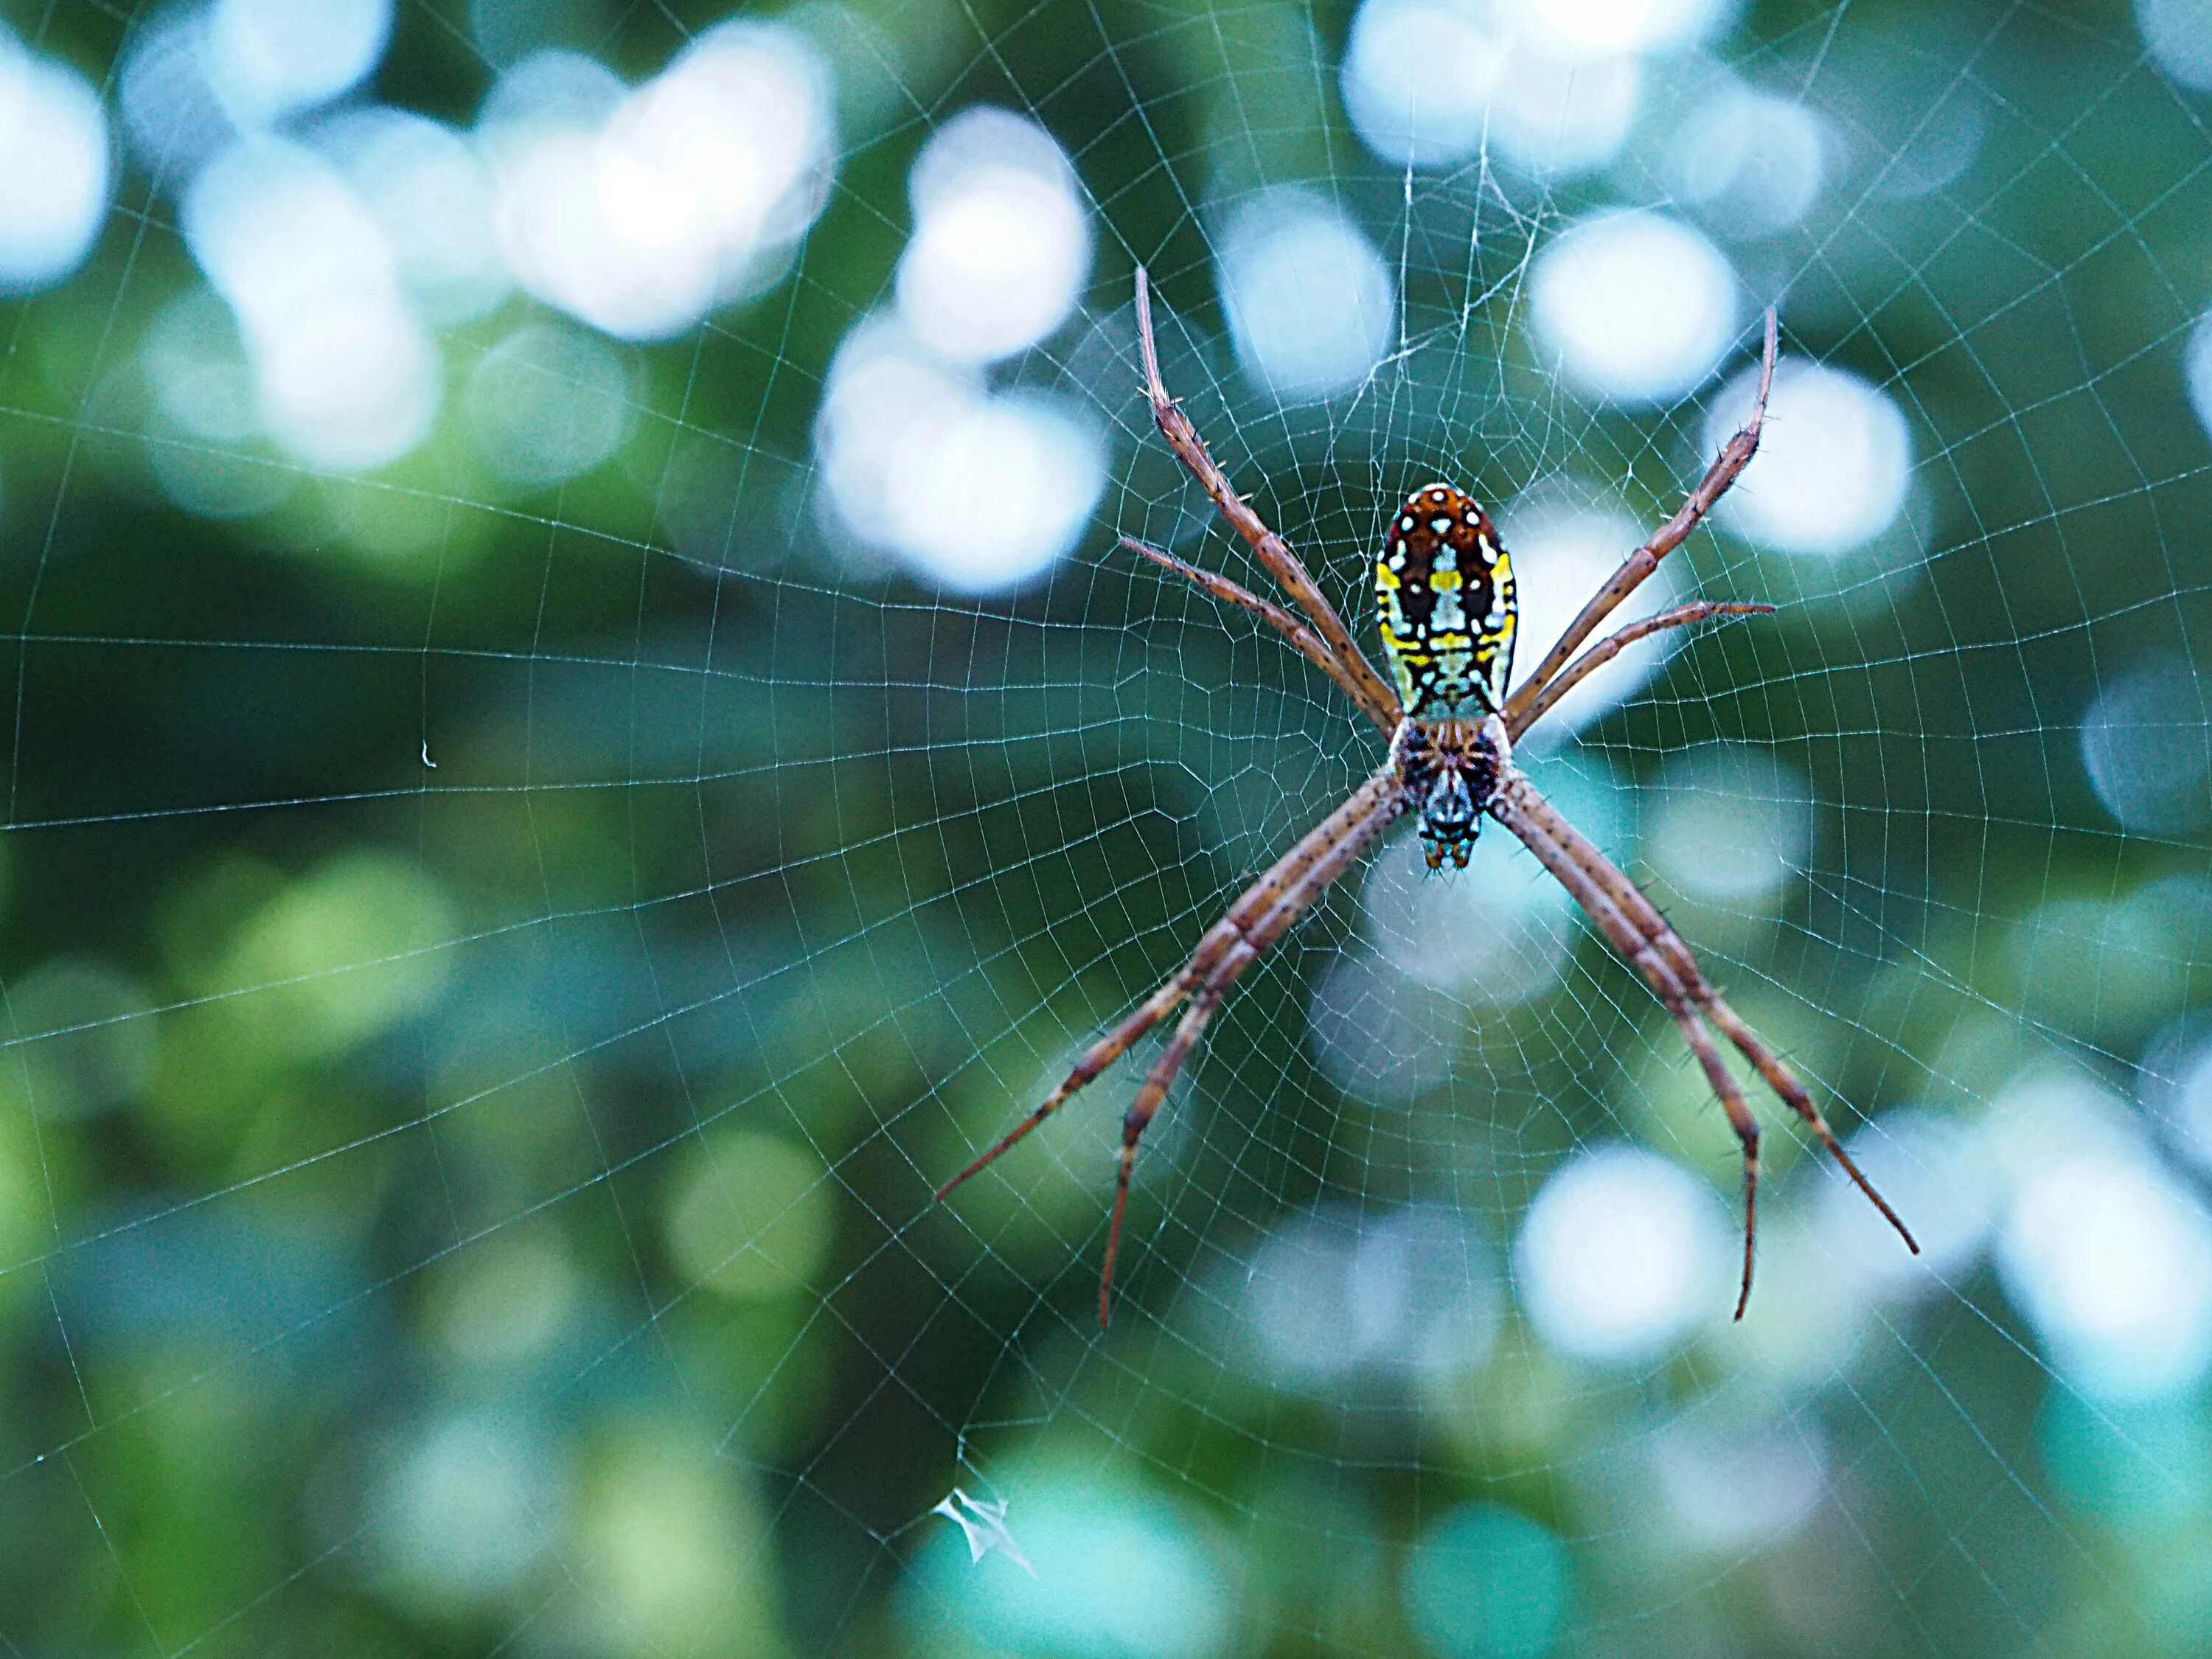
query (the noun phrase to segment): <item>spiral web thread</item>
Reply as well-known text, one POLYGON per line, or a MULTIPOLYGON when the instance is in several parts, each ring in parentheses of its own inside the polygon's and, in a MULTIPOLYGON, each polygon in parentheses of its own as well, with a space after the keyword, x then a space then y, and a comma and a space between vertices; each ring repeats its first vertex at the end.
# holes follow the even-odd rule
MULTIPOLYGON (((145 487, 146 438, 112 392, 153 301, 190 278, 169 198, 130 171, 95 262, 9 317, 0 424, 18 615, 8 844, 30 951, 128 963, 137 1002, 60 1020, 14 1012, 15 1212, 3 1276, 23 1389, 0 1496, 31 1549, 0 1632, 13 1650, 267 1651, 288 1632, 490 1652, 1051 1650, 1347 1651, 1671 1650, 1713 1643, 1930 1652, 2185 1649, 2212 1618, 2188 1583, 2207 1523, 2201 1382, 2136 1386, 2035 1293, 2034 1177, 2083 1146, 2200 1214, 2206 1176, 2178 1130, 2208 891, 2202 815, 2128 814, 2127 750, 2081 736, 2106 686, 2191 684, 2204 458, 2183 373, 2206 246, 2203 112, 2117 14, 2085 23, 2000 7, 1949 35, 1839 7, 1762 8, 1711 47, 1741 77, 1820 111, 1832 144, 1820 199, 1797 225, 1725 246, 1751 301, 1781 302, 1785 356, 1850 369, 1905 416, 1911 489, 1893 526, 1832 560, 1704 532, 1677 556, 1683 594, 1776 601, 1783 614, 1687 641, 1620 708, 1528 754, 1540 781, 1644 882, 1918 1224, 1987 1212, 1960 1249, 1907 1273, 1765 1102, 1773 1186, 1750 1317, 1729 1328, 1726 1251, 1704 1313, 1644 1353, 1560 1354, 1523 1280, 1535 1200, 1562 1170, 1639 1147, 1686 1175, 1697 1227, 1732 1224, 1734 1143, 1661 1007, 1503 847, 1477 889, 1414 884, 1396 909, 1350 877, 1240 984, 1144 1144, 1113 1331, 1091 1322, 1127 1063, 944 1207, 930 1191, 1048 1090, 1082 1043, 1172 971, 1226 903, 1375 763, 1378 746, 1330 685, 1263 631, 1113 549, 1126 532, 1266 589, 1159 445, 1137 387, 1127 270, 1152 269, 1168 379, 1229 471, 1369 641, 1364 562, 1396 501, 1429 477, 1658 523, 1698 474, 1753 329, 1688 397, 1626 411, 1576 392, 1534 344, 1530 275, 1550 238, 1608 204, 1694 214, 1635 163, 1551 179, 1492 155, 1419 171, 1375 160, 1338 106, 1346 16, 1285 5, 934 13, 840 166, 828 213, 781 283, 638 361, 618 483, 506 491, 441 459, 356 483, 251 447, 149 441, 418 526, 395 568, 279 530, 210 530, 145 487), (830 532, 808 435, 834 341, 890 298, 899 177, 933 131, 979 101, 1032 117, 1068 149, 1098 246, 1082 310, 1000 378, 1084 410, 1108 445, 1104 498, 1071 556, 1015 596, 969 600, 913 580, 830 532), (1397 312, 1373 372, 1319 402, 1282 398, 1238 362, 1216 289, 1235 214, 1295 185, 1380 250, 1397 312), (48 1056, 83 1042, 149 1045, 149 1106, 42 1115, 48 1056), (1798 836, 1788 878, 1744 896, 1694 850, 1747 817, 1798 836), (671 529, 669 503, 702 454, 720 469, 711 551, 671 529), (1931 145, 1965 105, 1972 155, 1923 189, 1931 145), (154 556, 206 560, 217 592, 185 604, 154 556)), ((89 66, 147 21, 17 16, 20 32, 89 66)), ((403 14, 402 47, 433 75, 489 74, 431 9, 403 14)), ((662 62, 688 33, 641 8, 600 42, 617 62, 662 62)), ((2203 780, 2203 707, 2187 706, 2159 764, 2203 780)))

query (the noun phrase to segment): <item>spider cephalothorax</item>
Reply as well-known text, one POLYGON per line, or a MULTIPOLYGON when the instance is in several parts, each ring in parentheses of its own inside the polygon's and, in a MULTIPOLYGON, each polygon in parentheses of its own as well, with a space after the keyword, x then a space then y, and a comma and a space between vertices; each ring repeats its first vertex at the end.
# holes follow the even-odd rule
POLYGON ((1508 773, 1511 747, 1502 718, 1492 714, 1478 721, 1455 719, 1401 722, 1392 741, 1392 757, 1407 810, 1416 815, 1429 868, 1439 869, 1448 856, 1457 869, 1467 866, 1482 817, 1508 773))
POLYGON ((1124 546, 1265 621, 1340 687, 1390 744, 1389 758, 1243 893, 1200 939, 1188 961, 1079 1058, 1059 1088, 939 1191, 939 1199, 1005 1152, 1176 1009, 1184 1011, 1127 1109, 1100 1291, 1099 1321, 1104 1325, 1137 1143, 1233 983, 1403 816, 1417 817, 1430 867, 1467 865, 1481 817, 1495 817, 1564 886, 1676 1021, 1740 1141, 1743 1161, 1746 1226, 1738 1318, 1751 1291, 1760 1128, 1714 1036, 1717 1029, 1825 1146, 1917 1253, 1910 1231, 1856 1167, 1796 1075, 1708 981, 1689 947, 1631 879, 1565 820, 1510 763, 1511 745, 1583 679, 1639 638, 1717 616, 1771 611, 1772 605, 1698 599, 1627 624, 1583 648, 1598 626, 1680 545, 1749 462, 1757 443, 1777 357, 1776 316, 1769 311, 1759 387, 1749 422, 1724 447, 1681 508, 1604 582, 1517 690, 1507 693, 1518 618, 1514 571, 1486 514, 1464 493, 1441 483, 1418 489, 1392 520, 1373 570, 1380 625, 1396 688, 1376 672, 1303 562, 1233 487, 1161 380, 1146 274, 1137 272, 1135 310, 1146 391, 1160 434, 1297 608, 1298 615, 1228 578, 1125 536, 1124 546))

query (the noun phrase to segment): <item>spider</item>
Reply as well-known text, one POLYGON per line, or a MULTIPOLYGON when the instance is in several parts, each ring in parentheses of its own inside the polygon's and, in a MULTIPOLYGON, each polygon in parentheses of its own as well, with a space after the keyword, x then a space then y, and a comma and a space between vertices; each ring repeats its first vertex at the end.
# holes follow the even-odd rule
POLYGON ((1099 1295, 1100 1328, 1109 1325, 1114 1275, 1138 1142, 1237 976, 1278 939, 1401 817, 1414 817, 1430 869, 1466 866, 1485 814, 1523 842, 1646 981, 1676 1022, 1741 1143, 1744 1187, 1744 1254, 1735 1319, 1743 1317, 1753 1279, 1760 1128, 1712 1033, 1716 1027, 1805 1124, 1916 1255, 1919 1248, 1902 1220, 1854 1164, 1796 1075, 1711 985, 1687 945, 1638 887, 1561 816, 1512 763, 1513 744, 1583 679, 1638 639, 1719 616, 1771 613, 1770 605, 1697 600, 1630 623, 1576 654, 1606 618, 1675 550, 1734 483, 1755 453, 1775 370, 1778 325, 1767 311, 1759 386, 1746 425, 1723 448, 1682 507, 1601 585, 1517 691, 1507 691, 1518 619, 1512 562, 1486 511, 1464 492, 1441 482, 1416 489, 1394 519, 1372 568, 1380 632, 1395 686, 1376 672, 1300 560, 1233 488, 1160 375, 1146 272, 1138 268, 1134 301, 1146 396, 1162 437, 1303 615, 1131 537, 1121 545, 1266 622, 1338 685, 1389 743, 1384 763, 1231 905, 1182 968, 1080 1056, 1063 1082, 1027 1116, 936 1192, 939 1200, 996 1160, 1181 1006, 1188 1005, 1127 1110, 1099 1295))

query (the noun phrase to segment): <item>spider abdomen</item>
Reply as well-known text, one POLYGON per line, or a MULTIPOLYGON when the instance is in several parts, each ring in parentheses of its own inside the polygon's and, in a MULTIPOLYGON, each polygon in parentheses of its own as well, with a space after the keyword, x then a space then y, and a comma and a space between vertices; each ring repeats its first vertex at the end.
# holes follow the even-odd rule
POLYGON ((1405 717, 1414 721, 1480 717, 1503 708, 1517 624, 1517 599, 1511 563, 1486 511, 1466 493, 1445 483, 1433 483, 1413 493, 1389 526, 1374 567, 1380 632, 1395 677, 1405 717))

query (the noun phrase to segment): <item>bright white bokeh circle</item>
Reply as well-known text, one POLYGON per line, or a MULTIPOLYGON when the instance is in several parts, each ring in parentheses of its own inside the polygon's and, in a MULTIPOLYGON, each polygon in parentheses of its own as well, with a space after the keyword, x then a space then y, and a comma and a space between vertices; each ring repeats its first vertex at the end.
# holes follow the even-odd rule
POLYGON ((1504 159, 1522 172, 1551 182, 1559 182, 1603 167, 1619 155, 1633 124, 1645 72, 1638 58, 1625 53, 1563 53, 1525 35, 1518 39, 1490 106, 1492 137, 1504 159))
POLYGON ((1346 112, 1354 131, 1368 147, 1387 162, 1422 168, 1446 167, 1465 161, 1478 152, 1489 129, 1491 102, 1509 64, 1511 45, 1481 9, 1461 0, 1366 0, 1353 19, 1340 74, 1346 112), (1407 74, 1408 64, 1422 65, 1424 73, 1407 74))
POLYGON ((2100 1081, 2075 1069, 2052 1066, 2024 1073, 2004 1085, 1983 1121, 1990 1156, 2007 1182, 1996 1242, 1996 1261, 2006 1292, 2034 1328, 2051 1362, 2076 1389, 2108 1400, 2172 1395, 2197 1385, 2212 1366, 2212 1220, 2197 1194, 2181 1186, 2160 1160, 2136 1111, 2100 1081))
POLYGON ((949 362, 921 345, 900 320, 876 317, 848 334, 832 363, 817 428, 825 498, 842 532, 896 558, 921 580, 946 591, 977 596, 1010 592, 1037 579, 1073 550, 1105 488, 1106 449, 1094 419, 1067 399, 1035 392, 992 392, 967 366, 949 362))
POLYGON ((1668 216, 1643 209, 1602 212, 1566 230, 1537 257, 1530 283, 1532 319, 1540 346, 1573 385, 1597 398, 1628 404, 1648 404, 1676 399, 1704 382, 1715 370, 1736 333, 1740 297, 1737 278, 1725 257, 1702 233, 1668 216))
POLYGON ((1542 1340, 1557 1352, 1600 1366, 1632 1369, 1662 1357, 1692 1332, 1728 1311, 1731 1224, 1712 1188, 1670 1161, 1643 1149, 1615 1143, 1577 1153, 1546 1182, 1524 1219, 1513 1250, 1516 1290, 1522 1310, 1542 1340))
POLYGON ((494 222, 500 248, 519 283, 537 298, 605 332, 635 340, 669 338, 695 325, 712 309, 754 295, 784 270, 793 246, 823 210, 836 150, 834 91, 819 51, 804 33, 781 25, 740 21, 721 24, 696 38, 661 73, 630 91, 594 62, 569 53, 537 52, 507 73, 487 99, 477 125, 497 181, 494 222))
POLYGON ((2194 1385, 2212 1364, 2212 1222, 2200 1200, 2172 1181, 2146 1152, 2120 1155, 2087 1147, 2056 1157, 2018 1182, 2002 1223, 1997 1259, 2007 1290, 2042 1335, 2054 1362, 2085 1390, 2109 1397, 2147 1397, 2194 1385))
POLYGON ((232 118, 246 126, 264 126, 289 114, 328 102, 361 83, 381 60, 390 40, 393 20, 393 0, 216 0, 206 17, 202 56, 210 83, 232 118))
POLYGON ((2199 0, 2135 0, 2135 17, 2154 63, 2168 76, 2195 90, 2212 90, 2212 10, 2199 0))
POLYGON ((1041 125, 1004 110, 980 106, 955 118, 933 136, 917 159, 909 183, 915 224, 895 278, 901 314, 918 340, 949 360, 981 363, 1013 356, 1048 336, 1071 315, 1090 276, 1093 236, 1071 161, 1041 125))
POLYGON ((25 51, 0 32, 0 293, 28 291, 49 286, 74 272, 88 256, 104 222, 111 188, 110 139, 105 108, 88 82, 65 64, 25 51))
POLYGON ((1600 52, 1663 52, 1691 45, 1710 35, 1738 9, 1740 0, 1510 0, 1504 9, 1519 13, 1580 51, 1600 52))
POLYGON ((1217 275, 1241 366, 1256 384, 1285 403, 1316 402, 1364 384, 1389 349, 1396 331, 1396 293, 1390 270, 1371 240, 1340 210, 1308 191, 1287 188, 1264 191, 1236 211, 1222 239, 1217 275))
MULTIPOLYGON (((1850 371, 1792 357, 1778 362, 1758 451, 1717 510, 1732 532, 1761 549, 1788 554, 1832 558, 1866 544, 1893 526, 1905 508, 1913 466, 1911 435, 1905 416, 1890 393, 1850 371)), ((1759 370, 1754 365, 1733 376, 1713 402, 1705 426, 1705 441, 1716 450, 1739 430, 1754 403, 1759 370)))
POLYGON ((336 161, 382 228, 404 284, 432 319, 444 325, 470 320, 493 309, 513 287, 493 233, 492 178, 477 148, 454 129, 409 111, 374 106, 345 113, 318 125, 314 142, 336 161))
POLYGON ((413 449, 428 433, 443 388, 438 349, 404 298, 391 250, 374 216, 325 158, 289 141, 257 137, 235 143, 195 175, 181 203, 185 245, 235 316, 252 367, 263 421, 270 436, 302 462, 335 471, 355 471, 385 465, 413 449))
POLYGON ((1486 148, 1522 172, 1556 179, 1590 171, 1617 155, 1632 123, 1641 82, 1640 64, 1627 52, 1601 50, 1550 27, 1550 20, 1522 9, 1472 0, 1366 0, 1354 18, 1340 75, 1346 115, 1363 143, 1389 163, 1422 168, 1450 167, 1467 161, 1486 148))

